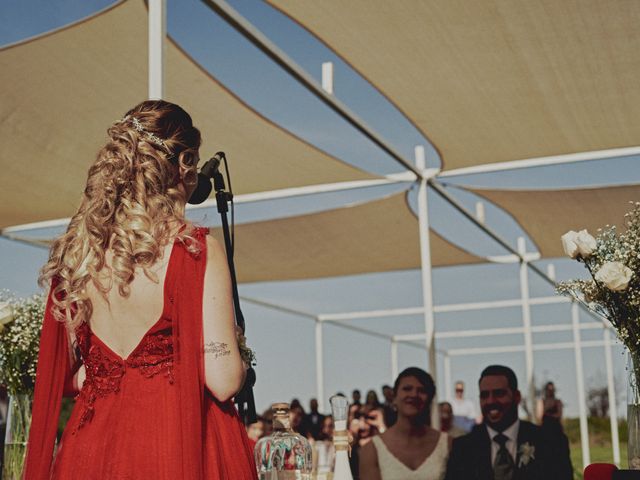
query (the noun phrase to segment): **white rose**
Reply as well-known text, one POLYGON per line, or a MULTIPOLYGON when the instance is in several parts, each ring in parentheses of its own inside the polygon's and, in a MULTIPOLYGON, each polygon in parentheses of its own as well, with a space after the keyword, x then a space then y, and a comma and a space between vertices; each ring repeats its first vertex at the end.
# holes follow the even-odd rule
POLYGON ((12 321, 14 317, 12 306, 9 302, 0 302, 0 333, 4 328, 4 326, 12 321))
POLYGON ((573 259, 577 258, 578 254, 578 248, 576 242, 577 237, 578 233, 574 231, 570 231, 562 235, 561 239, 563 248, 566 255, 573 259))
POLYGON ((13 319, 14 315, 12 305, 8 302, 0 302, 0 325, 4 325, 10 323, 13 319))
POLYGON ((595 238, 591 235, 590 235, 586 229, 579 231, 576 238, 576 244, 578 248, 579 253, 583 258, 587 258, 595 252, 597 245, 595 238))
POLYGON ((596 241, 594 237, 590 235, 586 229, 579 232, 570 231, 563 235, 561 239, 564 251, 569 257, 574 259, 580 256, 584 258, 587 258, 592 255, 596 248, 596 241))
POLYGON ((607 262, 596 272, 595 277, 596 280, 606 285, 611 291, 622 291, 627 288, 631 278, 633 275, 633 271, 620 262, 607 262))

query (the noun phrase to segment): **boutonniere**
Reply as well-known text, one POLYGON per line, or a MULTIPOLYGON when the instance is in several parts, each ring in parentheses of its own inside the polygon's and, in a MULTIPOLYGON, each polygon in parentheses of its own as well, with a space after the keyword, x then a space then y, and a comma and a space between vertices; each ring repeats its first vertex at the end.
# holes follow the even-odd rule
POLYGON ((535 459, 535 447, 528 442, 524 442, 526 443, 521 444, 518 450, 519 461, 518 464, 518 468, 525 466, 532 460, 535 459))

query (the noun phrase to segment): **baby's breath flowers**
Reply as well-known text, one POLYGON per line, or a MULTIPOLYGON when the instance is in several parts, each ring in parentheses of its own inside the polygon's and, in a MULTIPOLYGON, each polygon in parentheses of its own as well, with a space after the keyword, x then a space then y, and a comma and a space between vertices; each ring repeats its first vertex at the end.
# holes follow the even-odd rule
POLYGON ((0 296, 0 384, 6 387, 10 395, 25 394, 32 394, 34 388, 41 328, 45 309, 44 298, 38 294, 27 298, 17 299, 6 291, 1 291, 0 296))

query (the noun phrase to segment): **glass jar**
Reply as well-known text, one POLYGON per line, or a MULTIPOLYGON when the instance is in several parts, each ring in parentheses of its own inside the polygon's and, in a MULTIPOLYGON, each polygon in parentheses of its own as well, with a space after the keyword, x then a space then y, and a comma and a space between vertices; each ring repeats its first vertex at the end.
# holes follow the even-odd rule
POLYGON ((31 405, 32 399, 30 395, 25 394, 9 395, 9 402, 6 429, 4 447, 4 462, 2 475, 0 477, 7 480, 18 480, 22 478, 22 472, 25 456, 29 430, 31 422, 31 405))
POLYGON ((347 398, 342 395, 333 395, 330 400, 335 427, 333 439, 335 450, 335 467, 333 476, 333 480, 353 480, 350 467, 349 458, 349 436, 347 428, 348 412, 348 408, 349 404, 347 398))
POLYGON ((272 407, 273 417, 273 430, 272 434, 259 440, 254 448, 254 456, 260 480, 310 480, 312 469, 312 450, 307 439, 292 430, 290 424, 290 412, 288 403, 274 403, 272 407))
POLYGON ((628 457, 628 468, 632 470, 640 470, 640 386, 638 382, 640 381, 640 352, 627 351, 628 388, 627 393, 627 406, 628 440, 627 449, 628 457))

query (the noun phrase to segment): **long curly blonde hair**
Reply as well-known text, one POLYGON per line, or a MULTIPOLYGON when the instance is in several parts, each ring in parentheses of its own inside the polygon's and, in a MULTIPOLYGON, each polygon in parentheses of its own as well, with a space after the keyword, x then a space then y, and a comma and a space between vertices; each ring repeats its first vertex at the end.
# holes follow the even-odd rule
MULTIPOLYGON (((48 261, 41 271, 39 282, 42 287, 55 279, 53 312, 57 320, 65 321, 70 333, 83 322, 91 318, 93 307, 86 291, 87 282, 91 281, 103 296, 116 285, 120 295, 128 297, 136 268, 141 268, 149 279, 158 280, 150 268, 162 254, 163 250, 178 225, 185 223, 184 214, 186 201, 184 188, 179 188, 180 182, 191 183, 195 178, 181 178, 180 171, 194 175, 193 165, 198 161, 197 152, 201 141, 200 132, 193 125, 191 117, 179 106, 165 101, 145 101, 128 111, 123 119, 108 128, 109 140, 99 152, 89 171, 86 185, 78 212, 72 217, 66 232, 54 241, 48 261), (103 285, 98 274, 107 268, 108 285, 103 285), (113 254, 110 266, 105 265, 105 255, 108 248, 113 254)), ((177 234, 180 241, 190 238, 190 227, 177 234)), ((187 241, 191 249, 197 249, 196 243, 187 241)))

